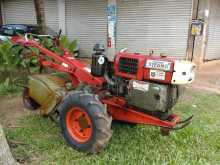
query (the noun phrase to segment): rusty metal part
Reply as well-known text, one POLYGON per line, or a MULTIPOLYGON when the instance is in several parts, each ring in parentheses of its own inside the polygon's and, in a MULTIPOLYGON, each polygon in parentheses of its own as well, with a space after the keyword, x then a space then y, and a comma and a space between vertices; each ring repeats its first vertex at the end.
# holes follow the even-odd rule
POLYGON ((48 75, 35 75, 33 76, 29 76, 28 86, 29 90, 29 96, 37 102, 40 106, 40 111, 41 115, 48 115, 53 112, 56 106, 62 99, 66 94, 67 91, 65 87, 65 80, 56 76, 48 75))

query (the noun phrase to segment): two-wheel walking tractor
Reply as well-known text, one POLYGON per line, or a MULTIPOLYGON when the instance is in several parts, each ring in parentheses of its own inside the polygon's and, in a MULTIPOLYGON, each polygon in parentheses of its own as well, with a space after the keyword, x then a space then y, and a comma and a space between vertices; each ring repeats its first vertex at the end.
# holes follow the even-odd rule
POLYGON ((23 99, 25 107, 30 110, 39 110, 41 115, 46 116, 52 116, 57 113, 62 133, 67 143, 73 148, 90 153, 96 153, 102 150, 108 143, 112 135, 111 125, 112 120, 116 120, 136 124, 144 124, 156 126, 161 128, 161 133, 166 134, 173 130, 181 129, 191 122, 192 116, 182 122, 179 116, 171 113, 171 109, 177 101, 180 93, 179 85, 189 84, 194 80, 195 68, 193 63, 163 56, 145 55, 134 53, 120 52, 116 54, 113 62, 109 60, 104 54, 105 50, 103 46, 99 44, 95 45, 92 60, 91 69, 77 59, 73 58, 69 52, 65 50, 63 55, 61 56, 45 48, 37 40, 29 40, 20 38, 13 41, 15 45, 21 45, 26 48, 30 47, 34 47, 39 50, 38 61, 41 66, 54 69, 57 72, 49 74, 39 74, 29 76, 28 81, 23 93, 23 99))

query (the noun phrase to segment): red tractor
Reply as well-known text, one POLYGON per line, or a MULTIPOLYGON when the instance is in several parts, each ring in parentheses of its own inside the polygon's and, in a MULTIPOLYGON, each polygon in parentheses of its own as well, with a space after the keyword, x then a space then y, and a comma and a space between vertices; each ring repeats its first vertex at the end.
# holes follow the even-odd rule
POLYGON ((34 47, 38 49, 40 53, 38 59, 41 66, 54 69, 56 73, 33 75, 29 76, 27 84, 24 90, 23 97, 24 105, 31 110, 39 110, 41 115, 48 116, 58 115, 59 121, 63 136, 69 145, 76 149, 90 153, 96 153, 102 150, 108 143, 112 135, 111 124, 113 119, 129 123, 151 125, 160 127, 163 134, 167 134, 171 131, 183 128, 191 122, 192 116, 182 122, 179 116, 171 113, 171 109, 177 101, 180 91, 179 85, 191 83, 194 79, 195 67, 193 63, 160 56, 135 54, 131 54, 126 52, 120 52, 116 54, 113 62, 109 61, 104 54, 105 50, 103 46, 99 44, 95 45, 92 60, 91 69, 76 59, 72 57, 68 51, 64 50, 64 54, 61 56, 45 48, 37 40, 17 39, 12 42, 26 48, 30 47, 34 47))

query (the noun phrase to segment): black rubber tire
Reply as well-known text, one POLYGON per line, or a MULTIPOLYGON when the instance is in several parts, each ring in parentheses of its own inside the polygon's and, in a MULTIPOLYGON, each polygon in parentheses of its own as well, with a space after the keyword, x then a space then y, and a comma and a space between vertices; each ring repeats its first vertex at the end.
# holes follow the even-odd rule
POLYGON ((23 99, 23 104, 26 109, 31 111, 35 111, 39 109, 38 108, 41 106, 36 102, 28 95, 28 90, 29 90, 26 86, 23 91, 22 97, 23 99))
POLYGON ((58 107, 58 109, 60 116, 60 124, 62 133, 66 141, 72 148, 89 153, 95 154, 99 152, 106 147, 112 135, 111 125, 112 119, 112 117, 108 115, 107 111, 105 107, 94 95, 80 91, 74 91, 74 92, 66 96, 63 101, 62 101, 58 107), (88 115, 92 123, 92 128, 93 128, 91 137, 84 143, 80 143, 71 137, 69 133, 68 132, 66 124, 66 117, 67 113, 71 108, 72 107, 79 107, 83 109, 88 115))

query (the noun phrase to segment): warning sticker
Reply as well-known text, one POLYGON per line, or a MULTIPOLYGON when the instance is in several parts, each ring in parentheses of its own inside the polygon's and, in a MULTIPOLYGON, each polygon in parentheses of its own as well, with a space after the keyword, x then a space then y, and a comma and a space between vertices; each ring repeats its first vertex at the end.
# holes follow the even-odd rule
POLYGON ((166 72, 158 70, 150 70, 150 79, 164 80, 165 80, 165 76, 166 72))

